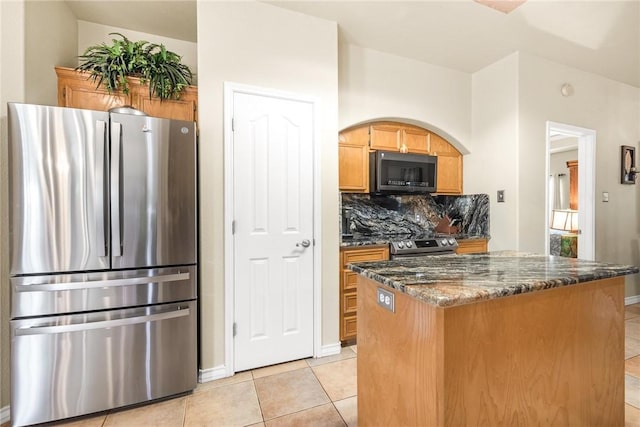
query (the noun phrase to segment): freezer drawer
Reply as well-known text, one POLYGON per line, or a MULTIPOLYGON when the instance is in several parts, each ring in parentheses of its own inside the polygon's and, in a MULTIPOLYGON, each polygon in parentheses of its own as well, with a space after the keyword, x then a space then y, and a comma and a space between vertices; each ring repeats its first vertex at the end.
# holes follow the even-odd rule
POLYGON ((196 301, 161 305, 130 309, 33 319, 11 321, 12 342, 11 357, 11 420, 14 425, 26 425, 71 417, 159 398, 195 389, 197 375, 196 342, 196 301))
POLYGON ((181 301, 196 298, 197 268, 193 266, 102 272, 39 276, 11 277, 11 319, 24 317, 112 309, 181 301))

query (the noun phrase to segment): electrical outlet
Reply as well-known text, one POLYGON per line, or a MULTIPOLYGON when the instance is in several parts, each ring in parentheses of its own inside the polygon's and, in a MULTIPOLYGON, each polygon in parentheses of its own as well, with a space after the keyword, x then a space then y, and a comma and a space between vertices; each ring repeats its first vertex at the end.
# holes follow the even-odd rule
POLYGON ((377 288, 377 303, 382 307, 392 312, 395 312, 395 302, 393 293, 381 288, 377 288))
POLYGON ((505 202, 505 190, 498 190, 497 193, 497 201, 498 203, 505 202))

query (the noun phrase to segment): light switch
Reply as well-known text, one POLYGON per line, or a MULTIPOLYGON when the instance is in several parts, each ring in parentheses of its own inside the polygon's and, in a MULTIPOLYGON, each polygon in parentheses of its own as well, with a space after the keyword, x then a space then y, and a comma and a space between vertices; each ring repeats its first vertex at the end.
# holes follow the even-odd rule
POLYGON ((497 193, 497 201, 498 203, 503 202, 505 202, 505 190, 498 190, 497 193))
POLYGON ((602 195, 602 201, 605 202, 609 202, 609 193, 607 192, 603 192, 602 195))

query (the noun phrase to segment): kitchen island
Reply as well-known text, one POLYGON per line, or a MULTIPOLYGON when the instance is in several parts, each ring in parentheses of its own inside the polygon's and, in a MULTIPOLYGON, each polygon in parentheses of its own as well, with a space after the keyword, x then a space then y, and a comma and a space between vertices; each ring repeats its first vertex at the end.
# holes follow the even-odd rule
POLYGON ((550 257, 512 252, 472 255, 456 255, 354 264, 349 267, 358 274, 358 422, 360 426, 379 425, 453 426, 468 425, 624 425, 624 275, 638 273, 638 268, 559 257, 550 257))

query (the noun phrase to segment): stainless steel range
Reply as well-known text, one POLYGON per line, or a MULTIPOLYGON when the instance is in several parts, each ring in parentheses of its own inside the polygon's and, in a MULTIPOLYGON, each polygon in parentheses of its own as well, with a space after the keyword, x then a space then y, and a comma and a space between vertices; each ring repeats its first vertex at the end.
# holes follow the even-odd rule
POLYGON ((390 258, 393 259, 413 257, 418 257, 449 254, 454 253, 458 246, 456 239, 451 236, 434 236, 426 238, 410 238, 395 240, 390 242, 390 258))

